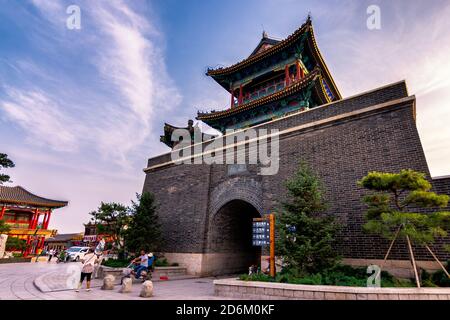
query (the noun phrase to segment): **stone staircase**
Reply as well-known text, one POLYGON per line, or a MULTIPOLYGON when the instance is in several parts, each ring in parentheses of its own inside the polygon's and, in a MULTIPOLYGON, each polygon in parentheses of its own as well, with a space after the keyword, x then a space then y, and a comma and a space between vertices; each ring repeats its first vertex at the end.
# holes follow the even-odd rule
MULTIPOLYGON (((166 281, 188 279, 197 278, 196 276, 188 275, 186 267, 173 266, 168 267, 155 267, 155 271, 152 274, 152 281, 166 281)), ((109 274, 113 275, 119 282, 123 275, 123 268, 114 268, 102 266, 97 276, 101 279, 105 277, 105 276, 109 274)), ((140 280, 133 277, 133 282, 141 282, 140 280)))

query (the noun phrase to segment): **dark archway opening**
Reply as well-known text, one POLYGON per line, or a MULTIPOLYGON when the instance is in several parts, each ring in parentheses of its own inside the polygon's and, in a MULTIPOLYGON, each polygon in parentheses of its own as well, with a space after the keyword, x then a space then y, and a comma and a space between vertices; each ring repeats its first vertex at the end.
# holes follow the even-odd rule
POLYGON ((213 218, 212 233, 210 239, 210 252, 214 253, 215 259, 214 266, 211 271, 214 275, 248 272, 248 268, 253 264, 260 265, 261 248, 252 246, 252 219, 261 216, 255 207, 243 200, 232 200, 220 208, 213 218))

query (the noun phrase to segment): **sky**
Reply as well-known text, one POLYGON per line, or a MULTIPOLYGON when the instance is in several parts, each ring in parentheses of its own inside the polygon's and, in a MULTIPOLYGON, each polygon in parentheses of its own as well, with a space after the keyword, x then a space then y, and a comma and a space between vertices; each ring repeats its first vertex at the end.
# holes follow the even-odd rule
POLYGON ((272 37, 282 39, 294 32, 311 13, 318 46, 344 98, 394 82, 406 80, 409 92, 417 97, 417 127, 432 176, 450 175, 450 18, 450 2, 446 0, 420 1, 365 1, 231 0, 224 1, 180 0, 149 1, 91 0, 0 0, 0 152, 7 153, 16 164, 16 168, 5 170, 14 180, 10 185, 20 185, 41 196, 70 201, 68 206, 55 212, 49 226, 61 233, 83 231, 83 224, 89 220, 89 212, 95 210, 102 201, 129 204, 142 189, 145 176, 142 170, 148 158, 169 151, 159 140, 165 122, 182 127, 195 117, 198 110, 225 109, 229 101, 229 94, 204 74, 207 68, 234 64, 249 55, 259 42, 263 29, 272 37), (381 29, 372 31, 367 26, 367 7, 376 4, 380 9, 381 29), (66 23, 70 15, 66 11, 70 5, 77 5, 81 11, 80 29, 68 29, 66 23))

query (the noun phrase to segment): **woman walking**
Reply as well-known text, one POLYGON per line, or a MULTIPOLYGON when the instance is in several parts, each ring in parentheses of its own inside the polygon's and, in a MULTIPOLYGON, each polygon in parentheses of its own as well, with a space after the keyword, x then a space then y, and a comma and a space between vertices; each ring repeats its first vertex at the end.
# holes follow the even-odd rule
POLYGON ((83 262, 83 266, 81 272, 80 282, 78 287, 76 291, 77 293, 81 289, 84 279, 86 279, 86 291, 90 291, 91 289, 90 290, 91 277, 94 270, 94 267, 97 257, 94 253, 92 249, 89 249, 88 253, 84 256, 83 262))

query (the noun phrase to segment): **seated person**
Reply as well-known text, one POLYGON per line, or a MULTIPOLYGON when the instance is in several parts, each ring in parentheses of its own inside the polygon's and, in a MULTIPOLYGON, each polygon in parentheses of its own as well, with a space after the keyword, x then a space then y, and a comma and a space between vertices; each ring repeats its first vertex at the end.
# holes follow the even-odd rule
POLYGON ((133 263, 139 263, 139 264, 135 266, 134 271, 135 276, 138 280, 140 278, 141 274, 142 271, 147 270, 148 270, 148 256, 143 249, 140 252, 141 255, 135 259, 132 260, 133 263))

